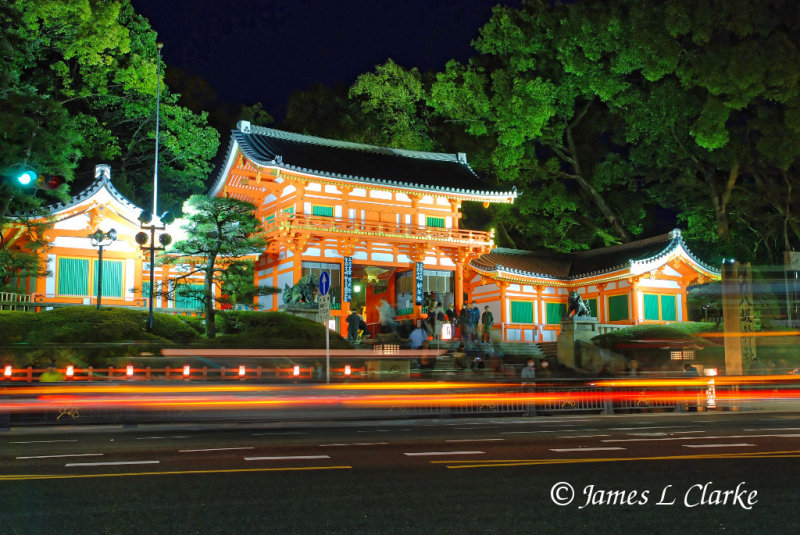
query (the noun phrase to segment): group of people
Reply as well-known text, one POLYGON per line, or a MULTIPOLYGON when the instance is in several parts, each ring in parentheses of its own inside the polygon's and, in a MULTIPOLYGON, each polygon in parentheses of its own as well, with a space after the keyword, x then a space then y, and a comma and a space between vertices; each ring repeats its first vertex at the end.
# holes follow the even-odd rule
POLYGON ((487 343, 490 341, 490 335, 494 322, 494 316, 487 305, 482 314, 477 304, 474 300, 469 308, 465 302, 460 312, 456 312, 452 303, 448 304, 447 310, 442 308, 442 303, 438 302, 430 308, 426 321, 428 333, 435 340, 441 340, 442 328, 444 324, 451 324, 452 337, 467 342, 474 342, 479 341, 487 343))

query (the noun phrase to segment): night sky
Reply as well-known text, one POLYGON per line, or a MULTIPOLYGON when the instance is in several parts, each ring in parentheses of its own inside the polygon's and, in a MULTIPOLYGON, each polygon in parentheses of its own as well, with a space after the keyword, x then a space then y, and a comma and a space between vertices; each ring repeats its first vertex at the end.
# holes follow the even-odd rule
MULTIPOLYGON (((298 90, 306 90, 314 81, 332 85, 340 81, 350 86, 359 74, 374 71, 374 66, 391 58, 403 67, 417 67, 421 70, 441 70, 449 59, 467 60, 474 52, 469 43, 478 35, 478 29, 490 19, 492 6, 500 0, 286 0, 132 0, 133 8, 148 19, 164 45, 163 54, 167 67, 178 67, 190 74, 200 74, 217 91, 219 102, 251 105, 260 101, 269 113, 279 119, 284 116, 289 95, 298 90)), ((520 1, 502 2, 518 6, 520 1)))

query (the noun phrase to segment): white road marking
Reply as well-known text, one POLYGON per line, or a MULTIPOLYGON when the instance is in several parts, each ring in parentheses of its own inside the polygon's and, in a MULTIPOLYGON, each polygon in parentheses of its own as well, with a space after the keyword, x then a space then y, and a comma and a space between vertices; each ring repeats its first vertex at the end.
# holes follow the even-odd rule
POLYGON ((671 434, 684 434, 701 433, 705 433, 708 431, 702 430, 697 430, 695 431, 676 431, 673 433, 671 434))
POLYGON ((355 443, 338 443, 324 444, 320 444, 320 447, 334 447, 355 446, 366 446, 385 445, 389 444, 385 442, 357 442, 355 443))
POLYGON ((11 444, 21 444, 44 443, 48 443, 71 442, 77 442, 77 439, 65 439, 61 440, 46 440, 24 441, 16 441, 8 442, 11 444))
POLYGON ((308 435, 308 433, 306 432, 267 432, 263 433, 254 433, 253 436, 272 436, 293 435, 308 435))
POLYGON ((758 435, 741 435, 719 436, 707 436, 685 437, 650 438, 611 439, 606 439, 601 442, 630 442, 653 441, 673 441, 677 440, 720 439, 747 438, 800 438, 800 434, 760 434, 758 435))
POLYGON ((500 433, 504 435, 523 434, 546 433, 553 433, 556 431, 550 430, 538 430, 536 431, 526 431, 504 432, 500 433))
POLYGON ((218 448, 196 449, 192 449, 178 450, 179 453, 204 452, 216 451, 239 450, 251 450, 255 447, 251 446, 249 447, 228 447, 218 448))
POLYGON ((430 452, 404 452, 403 455, 408 456, 436 456, 459 455, 465 455, 486 454, 482 451, 432 451, 430 452))
POLYGON ((683 447, 694 448, 706 448, 729 447, 750 447, 755 446, 755 444, 743 443, 733 443, 731 444, 686 444, 682 445, 683 447))
POLYGON ((597 447, 593 448, 581 447, 576 448, 560 448, 550 449, 550 451, 557 452, 576 452, 599 451, 624 450, 627 448, 619 447, 597 447))
POLYGON ((81 454, 67 454, 51 455, 29 456, 19 456, 15 458, 19 460, 34 459, 56 458, 75 457, 101 456, 103 456, 103 453, 83 453, 81 454))
POLYGON ((451 442, 455 443, 460 442, 486 442, 499 441, 503 441, 506 439, 498 438, 475 438, 471 439, 449 439, 444 442, 451 442))
POLYGON ((258 457, 245 457, 244 460, 249 461, 274 460, 290 460, 313 459, 330 459, 330 456, 326 455, 308 455, 304 456, 280 456, 258 457))
POLYGON ((604 437, 611 436, 607 434, 597 434, 595 435, 564 435, 557 438, 559 438, 563 439, 578 438, 587 438, 604 437))
POLYGON ((145 461, 122 461, 108 462, 86 463, 67 463, 64 467, 81 467, 104 466, 132 465, 154 464, 158 464, 161 462, 157 460, 147 460, 145 461))
POLYGON ((638 430, 653 429, 667 429, 685 427, 687 426, 637 426, 635 427, 624 427, 608 428, 609 430, 620 431, 638 430))

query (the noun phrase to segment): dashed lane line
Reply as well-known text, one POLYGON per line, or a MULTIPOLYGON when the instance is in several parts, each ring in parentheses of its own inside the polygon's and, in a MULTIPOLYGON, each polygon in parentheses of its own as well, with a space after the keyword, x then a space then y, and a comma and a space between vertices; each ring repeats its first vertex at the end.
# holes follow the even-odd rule
POLYGON ((578 447, 576 448, 551 448, 550 451, 562 453, 565 452, 578 452, 601 451, 624 450, 627 448, 619 447, 595 447, 591 448, 587 447, 578 447))
POLYGON ((146 460, 142 461, 111 461, 107 462, 85 463, 69 463, 65 464, 65 467, 85 467, 108 466, 135 465, 154 464, 158 464, 161 462, 158 460, 146 460))
POLYGON ((77 439, 61 439, 59 440, 45 440, 23 441, 14 441, 8 442, 11 444, 23 444, 46 443, 72 443, 77 442, 77 439))
POLYGON ((730 443, 732 444, 724 443, 717 443, 715 444, 683 444, 682 447, 693 448, 709 448, 732 447, 752 447, 756 444, 746 443, 730 443))
POLYGON ((319 447, 336 447, 357 446, 370 446, 385 445, 389 444, 386 442, 358 442, 354 443, 340 443, 320 444, 319 447))
POLYGON ((411 457, 420 456, 435 456, 458 455, 469 455, 486 454, 482 451, 430 451, 428 452, 404 452, 403 455, 411 457))
POLYGON ((327 455, 307 455, 303 456, 276 456, 254 457, 244 457, 244 461, 262 461, 285 460, 299 460, 322 459, 330 459, 331 457, 327 455))
POLYGON ((449 439, 444 442, 456 443, 465 442, 488 442, 503 441, 506 439, 500 438, 473 438, 469 439, 449 439))
POLYGON ((78 454, 62 454, 50 455, 28 456, 19 456, 15 458, 18 460, 42 459, 53 458, 59 458, 80 457, 101 456, 105 455, 102 453, 82 453, 78 454))
POLYGON ((248 447, 228 447, 216 448, 196 449, 192 449, 178 450, 179 453, 184 453, 207 452, 219 451, 240 450, 250 450, 254 449, 253 445, 248 447))

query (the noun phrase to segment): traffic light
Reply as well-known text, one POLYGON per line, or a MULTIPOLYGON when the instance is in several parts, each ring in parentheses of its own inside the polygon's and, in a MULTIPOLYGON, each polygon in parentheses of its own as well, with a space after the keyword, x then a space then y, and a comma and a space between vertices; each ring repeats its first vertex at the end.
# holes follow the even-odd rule
POLYGON ((63 176, 47 174, 39 174, 36 178, 35 183, 36 187, 40 189, 47 190, 56 190, 64 184, 65 180, 63 176))
POLYGON ((27 186, 37 178, 37 174, 32 171, 26 170, 15 176, 18 183, 24 186, 27 186))

